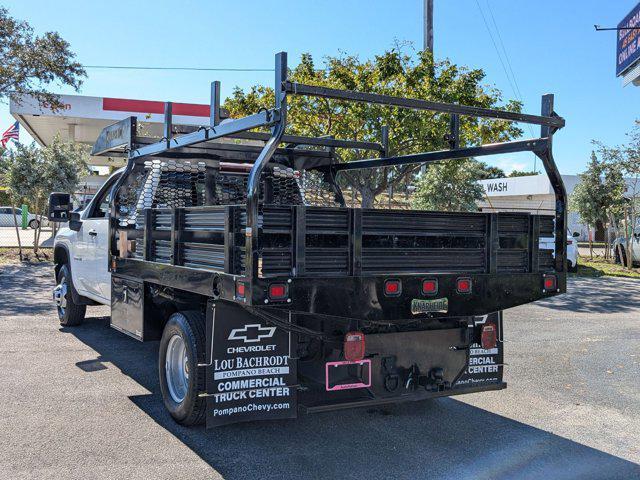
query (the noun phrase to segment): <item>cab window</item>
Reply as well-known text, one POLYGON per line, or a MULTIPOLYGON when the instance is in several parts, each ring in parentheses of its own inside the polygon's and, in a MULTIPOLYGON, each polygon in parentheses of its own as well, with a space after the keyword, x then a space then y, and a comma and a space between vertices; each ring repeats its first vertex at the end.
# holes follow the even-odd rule
POLYGON ((120 175, 115 175, 106 182, 97 194, 92 204, 89 218, 105 218, 109 215, 111 199, 115 184, 120 175))

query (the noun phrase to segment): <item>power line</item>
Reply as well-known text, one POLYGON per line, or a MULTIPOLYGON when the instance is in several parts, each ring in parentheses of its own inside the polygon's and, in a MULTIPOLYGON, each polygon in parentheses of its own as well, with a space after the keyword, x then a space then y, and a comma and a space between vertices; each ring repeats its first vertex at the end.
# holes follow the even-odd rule
MULTIPOLYGON (((494 26, 496 30, 497 36, 500 44, 503 51, 506 62, 516 88, 518 96, 519 96, 521 101, 523 101, 522 95, 518 84, 516 76, 512 68, 512 66, 501 36, 499 27, 498 27, 489 2, 488 0, 486 3, 494 26)), ((528 128, 531 128, 530 124, 528 128)))
POLYGON ((206 71, 229 72, 273 72, 274 68, 225 68, 203 67, 171 67, 149 66, 127 66, 105 65, 83 65, 83 68, 90 69, 109 69, 132 70, 155 70, 178 71, 206 71))
MULTIPOLYGON (((503 61, 502 55, 499 50, 494 37, 483 10, 480 4, 479 0, 475 0, 481 15, 484 23, 505 74, 513 92, 517 99, 524 105, 524 101, 514 72, 507 52, 494 16, 488 0, 487 0, 486 4, 494 26, 496 34, 504 55, 505 60, 503 61)), ((537 158, 535 154, 533 154, 534 160, 534 171, 536 171, 537 165, 537 158)), ((534 134, 531 125, 527 125, 529 132, 533 138, 534 134)))
POLYGON ((507 70, 506 66, 502 58, 502 56, 498 48, 492 32, 487 21, 483 10, 478 0, 475 1, 480 12, 484 23, 500 62, 506 77, 510 85, 514 95, 517 97, 516 89, 507 70))
MULTIPOLYGON (((502 48, 507 64, 515 85, 520 102, 524 105, 524 100, 514 71, 513 70, 509 57, 501 37, 500 30, 498 26, 492 11, 489 0, 486 0, 487 7, 497 34, 499 42, 502 48)), ((537 156, 533 153, 534 165, 534 172, 537 168, 537 156)), ((534 137, 534 133, 531 125, 527 124, 528 129, 532 137, 534 137)))

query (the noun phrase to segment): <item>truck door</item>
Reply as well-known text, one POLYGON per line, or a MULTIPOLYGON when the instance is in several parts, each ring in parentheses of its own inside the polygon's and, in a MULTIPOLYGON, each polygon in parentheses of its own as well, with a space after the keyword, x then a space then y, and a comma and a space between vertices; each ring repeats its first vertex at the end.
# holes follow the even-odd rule
POLYGON ((82 223, 81 229, 78 233, 79 253, 81 257, 80 267, 78 271, 83 289, 92 296, 97 296, 106 303, 110 303, 111 289, 111 276, 108 270, 108 220, 114 184, 120 174, 111 177, 98 192, 89 206, 82 223))

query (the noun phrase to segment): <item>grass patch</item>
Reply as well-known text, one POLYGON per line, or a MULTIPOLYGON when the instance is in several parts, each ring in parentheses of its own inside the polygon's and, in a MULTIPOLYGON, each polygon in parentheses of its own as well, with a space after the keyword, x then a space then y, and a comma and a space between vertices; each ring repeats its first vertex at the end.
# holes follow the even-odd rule
POLYGON ((629 270, 619 264, 612 263, 600 258, 595 258, 592 260, 581 256, 578 261, 578 272, 576 273, 570 274, 570 276, 583 277, 595 277, 608 276, 634 278, 640 278, 640 268, 634 268, 629 270))
MULTIPOLYGON (((28 263, 32 264, 35 263, 48 262, 52 261, 53 255, 51 249, 41 247, 35 256, 31 248, 22 248, 23 258, 22 263, 28 263)), ((2 247, 0 250, 0 266, 2 265, 21 264, 20 260, 18 248, 6 247, 2 247)))

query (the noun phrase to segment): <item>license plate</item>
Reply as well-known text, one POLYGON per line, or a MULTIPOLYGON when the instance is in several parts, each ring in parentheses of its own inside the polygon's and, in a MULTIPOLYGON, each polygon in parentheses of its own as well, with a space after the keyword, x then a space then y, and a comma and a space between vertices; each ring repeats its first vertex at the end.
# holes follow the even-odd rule
POLYGON ((371 386, 372 377, 371 376, 371 360, 367 359, 357 361, 339 361, 326 363, 326 386, 325 384, 326 391, 334 391, 352 389, 367 388, 371 386))
POLYGON ((427 313, 446 313, 448 310, 448 298, 444 298, 432 299, 413 299, 411 303, 411 311, 414 315, 418 314, 427 313))

